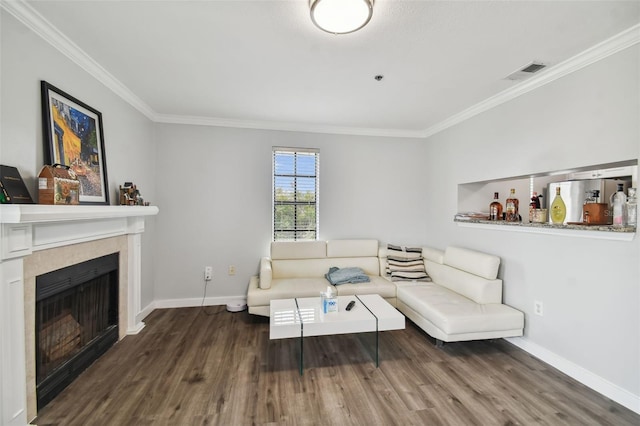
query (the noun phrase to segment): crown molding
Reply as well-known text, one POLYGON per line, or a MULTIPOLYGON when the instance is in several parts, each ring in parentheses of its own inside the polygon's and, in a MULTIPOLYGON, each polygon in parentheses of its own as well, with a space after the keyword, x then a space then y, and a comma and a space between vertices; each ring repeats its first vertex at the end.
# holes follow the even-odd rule
POLYGON ((257 121, 230 119, 226 119, 207 117, 190 116, 163 114, 156 114, 155 121, 160 123, 192 125, 219 127, 225 127, 281 131, 288 131, 312 133, 333 134, 380 137, 417 138, 422 138, 422 131, 417 131, 394 129, 363 128, 320 125, 305 123, 298 123, 255 120, 257 121))
POLYGON ((422 132, 422 137, 427 138, 491 109, 543 86, 556 80, 590 65, 640 42, 640 23, 570 58, 547 69, 519 84, 503 91, 433 126, 422 132))
POLYGON ((0 6, 43 39, 100 82, 148 118, 154 121, 155 113, 152 108, 104 68, 70 39, 54 26, 33 8, 23 0, 0 0, 0 6))
POLYGON ((348 127, 267 121, 258 121, 163 114, 159 114, 121 82, 23 0, 0 0, 0 6, 60 52, 152 121, 160 123, 242 128, 267 130, 383 137, 415 138, 425 139, 471 118, 583 68, 640 42, 640 23, 592 47, 565 61, 550 67, 536 75, 424 130, 383 129, 348 127))

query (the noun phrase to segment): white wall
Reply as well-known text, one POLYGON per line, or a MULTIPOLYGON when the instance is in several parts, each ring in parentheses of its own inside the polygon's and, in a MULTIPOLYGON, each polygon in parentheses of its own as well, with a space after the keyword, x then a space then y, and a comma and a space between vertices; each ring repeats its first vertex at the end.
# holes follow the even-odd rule
POLYGON ((206 265, 214 266, 214 279, 207 289, 207 303, 221 303, 233 297, 245 298, 249 278, 257 273, 260 257, 267 255, 271 238, 272 146, 312 147, 320 149, 320 238, 375 238, 385 241, 418 242, 427 229, 422 213, 427 202, 427 194, 422 187, 424 160, 414 154, 424 142, 410 139, 379 138, 175 125, 157 125, 158 164, 158 203, 161 213, 158 217, 157 260, 155 296, 160 306, 172 306, 196 302, 204 296, 203 270, 206 265), (236 276, 228 276, 228 265, 236 266, 236 276))
MULTIPOLYGON (((145 197, 153 202, 156 198, 155 165, 155 148, 153 144, 153 123, 91 76, 0 8, 1 21, 0 106, 0 164, 17 167, 26 183, 33 198, 37 199, 36 177, 44 163, 44 150, 40 93, 40 80, 44 80, 84 102, 102 113, 104 128, 105 152, 111 204, 118 204, 117 189, 125 180, 136 183, 145 197)), ((153 301, 153 273, 154 217, 146 219, 146 230, 143 236, 142 307, 153 301)))
MULTIPOLYGON (((640 281, 639 277, 640 239, 637 235, 632 242, 608 241, 560 236, 516 233, 459 227, 451 220, 456 210, 457 184, 638 158, 640 153, 640 94, 639 79, 640 49, 637 45, 429 138, 424 148, 424 158, 434 159, 425 170, 423 191, 439 203, 428 204, 425 216, 428 230, 424 240, 438 247, 456 244, 496 254, 502 258, 501 276, 504 280, 505 302, 526 313, 525 339, 519 343, 566 363, 586 380, 596 379, 603 388, 608 386, 640 409, 640 281), (544 303, 544 317, 533 315, 534 299, 544 303)), ((521 205, 527 205, 526 194, 520 194, 521 205)), ((485 196, 488 206, 494 194, 488 192, 485 196)), ((506 186, 500 194, 508 194, 506 186)))

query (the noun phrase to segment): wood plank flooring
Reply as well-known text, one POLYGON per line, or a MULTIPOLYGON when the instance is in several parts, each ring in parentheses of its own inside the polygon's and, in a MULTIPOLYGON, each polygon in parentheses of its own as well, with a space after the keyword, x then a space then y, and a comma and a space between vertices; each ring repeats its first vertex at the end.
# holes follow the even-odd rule
POLYGON ((127 337, 112 348, 45 408, 34 422, 39 425, 408 425, 640 425, 640 416, 600 395, 503 340, 446 344, 443 348, 436 348, 432 339, 408 321, 406 330, 380 333, 380 368, 376 368, 372 357, 375 343, 372 334, 313 337, 305 339, 305 369, 303 377, 298 374, 298 341, 290 339, 270 341, 268 319, 243 313, 229 313, 217 307, 156 310, 145 320, 146 326, 139 335, 127 337))

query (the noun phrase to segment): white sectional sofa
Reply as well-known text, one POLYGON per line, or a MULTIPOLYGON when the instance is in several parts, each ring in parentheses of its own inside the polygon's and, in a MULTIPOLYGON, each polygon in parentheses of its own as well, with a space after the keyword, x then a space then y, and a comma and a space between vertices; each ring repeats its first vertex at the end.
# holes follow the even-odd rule
POLYGON ((270 300, 287 298, 319 296, 330 284, 325 275, 331 267, 360 267, 370 277, 370 282, 339 285, 335 287, 338 295, 367 294, 379 294, 440 343, 458 341, 521 336, 524 328, 524 316, 521 312, 502 303, 502 281, 496 278, 501 259, 496 256, 456 247, 448 247, 445 251, 424 247, 422 251, 426 270, 432 282, 393 282, 385 276, 386 262, 386 248, 380 247, 377 240, 333 240, 329 241, 295 242, 272 242, 270 256, 261 259, 259 276, 252 277, 249 284, 247 299, 249 313, 268 316, 270 300))
POLYGON ((270 300, 300 297, 318 297, 330 284, 325 275, 331 267, 345 268, 350 267, 360 267, 370 277, 370 282, 340 285, 335 287, 338 295, 369 294, 379 294, 392 305, 396 306, 396 285, 380 275, 382 260, 378 257, 379 245, 378 240, 333 240, 331 241, 272 242, 270 256, 261 259, 259 276, 252 277, 249 284, 247 299, 249 313, 268 316, 270 300))

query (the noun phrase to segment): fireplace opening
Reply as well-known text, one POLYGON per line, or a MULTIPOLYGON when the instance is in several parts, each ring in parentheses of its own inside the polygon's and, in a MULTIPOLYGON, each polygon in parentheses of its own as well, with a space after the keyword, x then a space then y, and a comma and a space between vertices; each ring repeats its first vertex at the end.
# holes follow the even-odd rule
POLYGON ((118 340, 118 275, 119 255, 115 253, 54 271, 36 277, 36 316, 35 320, 36 372, 36 389, 38 410, 48 403, 118 340))

